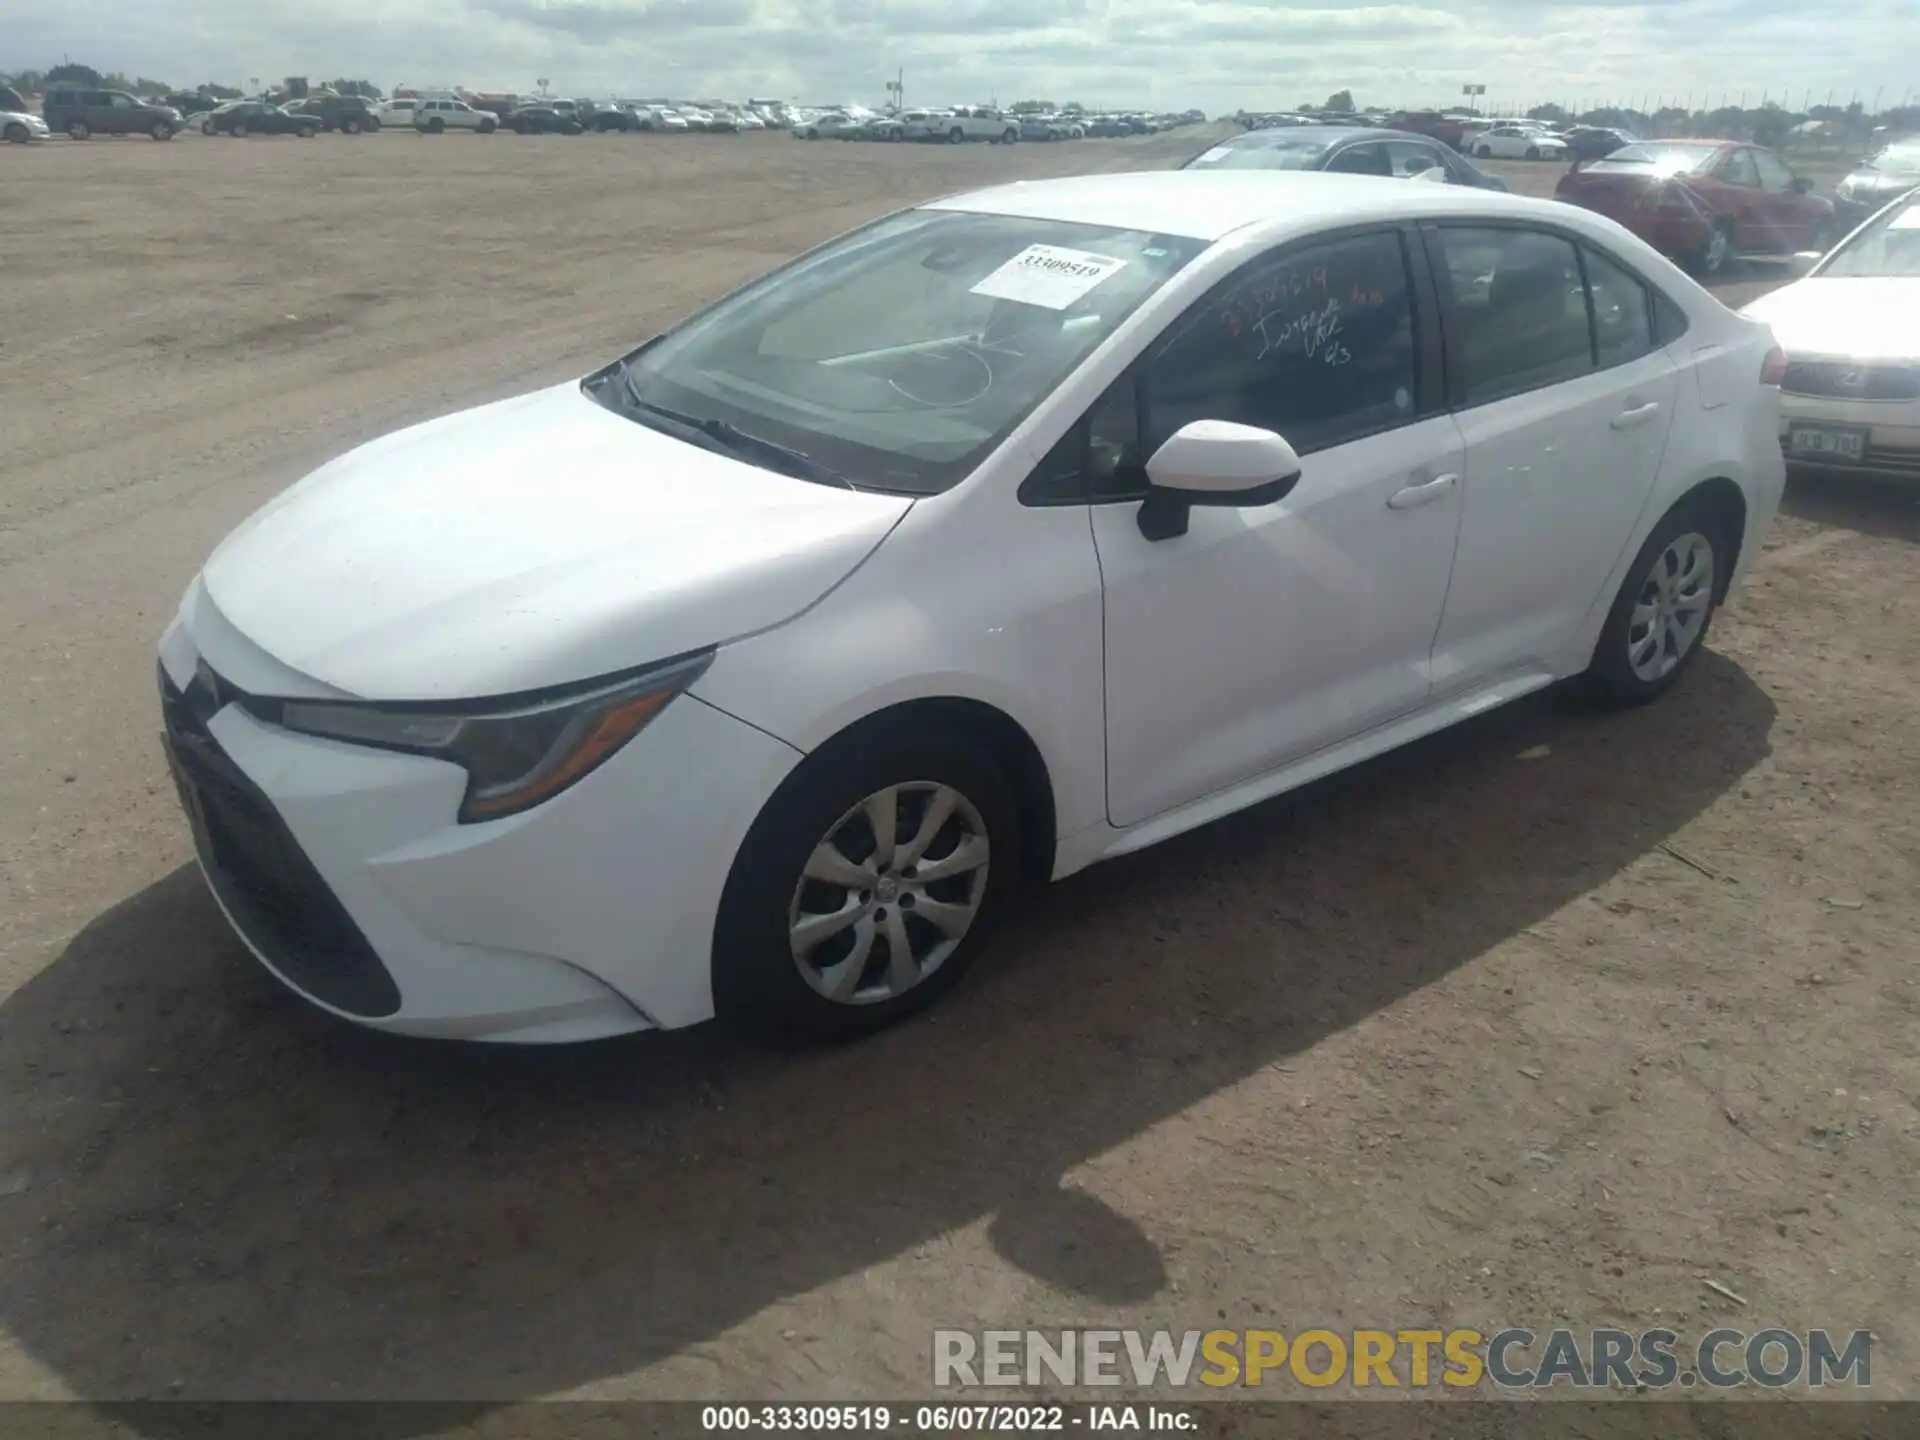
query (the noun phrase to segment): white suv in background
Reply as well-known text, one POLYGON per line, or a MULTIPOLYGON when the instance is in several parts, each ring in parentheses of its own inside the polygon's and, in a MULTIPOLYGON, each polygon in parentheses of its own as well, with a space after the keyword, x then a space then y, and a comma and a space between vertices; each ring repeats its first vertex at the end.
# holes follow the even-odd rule
POLYGON ((455 100, 421 100, 413 114, 413 128, 423 133, 440 133, 449 128, 468 129, 483 134, 491 133, 498 128, 498 117, 491 112, 478 110, 463 101, 455 100))

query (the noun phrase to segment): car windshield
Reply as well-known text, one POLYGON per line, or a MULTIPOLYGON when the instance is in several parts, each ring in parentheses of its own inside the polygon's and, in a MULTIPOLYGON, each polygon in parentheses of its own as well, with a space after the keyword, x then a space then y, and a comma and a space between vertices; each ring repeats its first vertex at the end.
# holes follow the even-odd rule
POLYGON ((1280 170, 1305 170, 1313 168, 1329 149, 1331 142, 1326 136, 1279 131, 1263 131, 1217 146, 1190 161, 1189 168, 1280 170))
POLYGON ((1820 278, 1885 278, 1920 279, 1920 200, 1912 200, 1904 206, 1878 218, 1835 252, 1817 272, 1820 278))
POLYGON ((1719 152, 1713 146, 1667 145, 1652 143, 1638 143, 1623 147, 1590 167, 1595 170, 1620 170, 1651 171, 1659 174, 1670 175, 1703 173, 1711 167, 1719 152))
POLYGON ((1920 174, 1920 140, 1889 146, 1863 163, 1863 168, 1888 173, 1902 174, 1920 174))
POLYGON ((907 212, 876 222, 786 266, 721 302, 586 383, 602 402, 646 424, 662 419, 652 407, 727 427, 796 451, 855 486, 911 494, 934 494, 960 481, 1146 299, 1206 246, 1190 238, 1061 221, 927 209, 907 212))

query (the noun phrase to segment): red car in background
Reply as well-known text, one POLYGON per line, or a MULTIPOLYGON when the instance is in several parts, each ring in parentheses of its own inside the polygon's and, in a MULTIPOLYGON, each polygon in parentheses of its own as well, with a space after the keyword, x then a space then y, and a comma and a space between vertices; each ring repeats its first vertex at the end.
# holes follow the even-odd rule
POLYGON ((1659 250, 1702 274, 1716 274, 1737 255, 1777 256, 1822 247, 1834 227, 1833 203, 1811 193, 1812 181, 1796 177, 1786 162, 1770 150, 1748 144, 1713 140, 1664 140, 1633 143, 1561 177, 1556 197, 1604 215, 1628 227, 1659 250))
POLYGON ((1461 122, 1434 111, 1402 112, 1387 119, 1381 128, 1424 135, 1449 146, 1457 151, 1461 150, 1464 136, 1464 127, 1461 122))

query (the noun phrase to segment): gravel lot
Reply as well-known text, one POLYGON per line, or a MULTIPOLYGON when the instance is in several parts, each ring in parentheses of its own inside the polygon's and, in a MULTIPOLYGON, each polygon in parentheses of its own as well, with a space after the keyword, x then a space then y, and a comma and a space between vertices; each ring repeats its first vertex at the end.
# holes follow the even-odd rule
MULTIPOLYGON (((329 1024, 280 994, 242 953, 203 892, 156 746, 152 643, 204 553, 240 517, 318 461, 389 427, 576 374, 796 249, 908 200, 1001 177, 1169 164, 1203 147, 1208 131, 1010 150, 795 144, 783 137, 423 137, 57 142, 0 158, 0 1139, 0 1397, 903 1397, 925 1393, 935 1325, 1619 1326, 1872 1327, 1876 1393, 1920 1397, 1915 1270, 1920 1103, 1914 935, 1920 931, 1915 492, 1798 484, 1761 564, 1686 685, 1652 710, 1602 718, 1535 700, 1032 898, 966 987, 933 1016, 851 1049, 769 1056, 703 1031, 534 1055, 397 1043, 329 1024)), ((1722 289, 1735 304, 1778 278, 1758 268, 1722 289)), ((1550 188, 1555 167, 1501 167, 1550 188)))

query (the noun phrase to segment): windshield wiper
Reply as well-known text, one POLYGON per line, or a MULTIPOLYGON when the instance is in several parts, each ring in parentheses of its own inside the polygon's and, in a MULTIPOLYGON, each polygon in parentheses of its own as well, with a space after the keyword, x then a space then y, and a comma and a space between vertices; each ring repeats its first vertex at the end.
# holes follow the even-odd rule
POLYGON ((630 369, 623 364, 618 372, 630 403, 634 407, 704 438, 712 448, 738 456, 754 456, 787 474, 818 483, 838 485, 856 491, 860 488, 842 474, 815 460, 805 452, 745 431, 728 421, 714 417, 697 417, 662 406, 643 397, 630 369))

